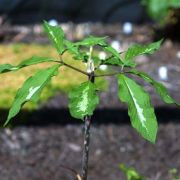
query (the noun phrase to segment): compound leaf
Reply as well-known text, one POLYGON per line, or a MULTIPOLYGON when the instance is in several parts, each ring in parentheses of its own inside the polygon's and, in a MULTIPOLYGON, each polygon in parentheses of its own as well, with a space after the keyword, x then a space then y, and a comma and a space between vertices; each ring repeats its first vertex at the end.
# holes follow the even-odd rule
POLYGON ((63 54, 62 53, 64 50, 64 33, 62 29, 60 28, 62 27, 56 26, 52 26, 47 23, 49 22, 44 21, 44 24, 43 25, 44 29, 52 43, 53 43, 54 46, 57 50, 59 54, 63 54))
POLYGON ((128 107, 128 114, 130 117, 131 123, 134 128, 146 139, 153 143, 155 143, 157 131, 157 122, 153 107, 151 105, 149 96, 147 92, 133 80, 121 74, 122 75, 118 75, 118 80, 119 90, 118 95, 121 101, 127 103, 128 107))
POLYGON ((30 77, 26 80, 22 86, 18 91, 16 95, 13 103, 8 115, 8 117, 4 125, 5 126, 9 123, 12 118, 19 112, 23 104, 24 104, 29 101, 31 101, 35 102, 38 100, 43 89, 45 87, 52 77, 56 75, 59 67, 59 65, 55 65, 50 68, 38 71, 35 75, 30 77))
POLYGON ((84 120, 82 119, 87 115, 92 115, 96 107, 99 102, 99 99, 96 93, 96 88, 95 86, 92 82, 88 81, 86 82, 85 82, 80 85, 72 90, 69 94, 69 104, 70 114, 75 118, 84 120))
POLYGON ((42 57, 34 56, 30 58, 23 61, 19 64, 16 66, 14 66, 10 64, 4 64, 0 65, 0 73, 3 73, 11 71, 16 71, 20 69, 28 66, 33 65, 40 63, 47 62, 53 62, 54 60, 53 58, 47 57, 42 57))
POLYGON ((136 75, 142 78, 147 82, 151 84, 155 89, 156 91, 160 96, 164 102, 169 104, 173 104, 173 103, 179 106, 179 104, 169 95, 168 91, 165 86, 161 83, 158 82, 153 79, 147 74, 143 72, 141 72, 135 69, 132 70, 128 72, 136 75))

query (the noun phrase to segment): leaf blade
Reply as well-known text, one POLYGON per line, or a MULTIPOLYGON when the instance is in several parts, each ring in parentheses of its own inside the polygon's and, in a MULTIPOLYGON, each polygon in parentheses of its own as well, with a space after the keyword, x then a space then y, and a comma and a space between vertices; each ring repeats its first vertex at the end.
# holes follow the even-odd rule
POLYGON ((44 21, 43 25, 44 29, 52 43, 58 52, 59 54, 63 54, 62 53, 64 50, 64 33, 60 26, 52 26, 47 23, 49 22, 44 21))
POLYGON ((12 118, 17 115, 23 105, 24 104, 29 101, 37 101, 43 89, 50 80, 57 72, 58 69, 60 65, 56 65, 49 68, 38 71, 35 75, 30 77, 26 80, 22 86, 18 91, 16 95, 13 103, 11 107, 9 112, 8 117, 4 125, 5 126, 9 123, 12 118))
POLYGON ((139 71, 135 69, 134 69, 130 71, 129 72, 129 73, 134 74, 142 78, 147 82, 151 84, 155 89, 156 91, 160 96, 163 101, 168 104, 177 104, 175 105, 180 106, 179 103, 178 103, 170 96, 168 91, 164 85, 163 84, 156 81, 147 74, 143 72, 139 71))
POLYGON ((151 105, 149 96, 147 92, 140 86, 134 81, 131 79, 122 74, 118 76, 118 84, 119 88, 118 95, 120 100, 128 104, 128 114, 130 117, 131 123, 132 125, 144 138, 153 143, 155 143, 157 131, 157 122, 153 107, 151 105))
POLYGON ((73 89, 69 94, 69 108, 71 116, 78 119, 82 119, 87 115, 92 115, 96 107, 99 102, 99 99, 96 93, 96 89, 94 84, 89 81, 82 83, 81 85, 73 89))
POLYGON ((102 45, 106 44, 105 41, 105 39, 108 37, 97 37, 90 35, 92 36, 90 36, 86 38, 81 41, 74 43, 75 46, 87 46, 90 47, 88 46, 102 45))
POLYGON ((16 66, 14 66, 10 64, 4 64, 0 65, 0 73, 5 73, 11 71, 16 71, 20 69, 25 68, 25 67, 37 64, 47 62, 54 62, 56 61, 52 58, 48 57, 44 57, 32 56, 32 57, 23 61, 19 64, 16 66))
POLYGON ((126 64, 128 64, 133 61, 133 59, 137 56, 145 54, 151 54, 153 53, 160 48, 161 44, 163 40, 159 40, 159 41, 151 43, 152 44, 144 45, 144 46, 137 44, 133 45, 130 47, 128 49, 125 55, 123 62, 126 64))

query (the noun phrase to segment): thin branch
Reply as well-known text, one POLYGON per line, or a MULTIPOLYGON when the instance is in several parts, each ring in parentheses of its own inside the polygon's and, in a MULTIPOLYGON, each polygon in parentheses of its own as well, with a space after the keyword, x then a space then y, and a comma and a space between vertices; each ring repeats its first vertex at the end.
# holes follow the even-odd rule
POLYGON ((105 74, 95 75, 95 77, 101 77, 110 76, 114 76, 120 74, 124 74, 126 72, 119 71, 121 72, 117 72, 105 74))
MULTIPOLYGON (((117 65, 109 64, 104 64, 104 62, 105 62, 109 59, 113 58, 114 56, 113 55, 107 58, 108 59, 101 60, 101 63, 96 67, 95 68, 96 71, 101 65, 108 65, 115 66, 117 65)), ((123 52, 119 52, 119 54, 122 54, 126 51, 121 51, 123 52)))
POLYGON ((78 172, 73 169, 62 165, 60 165, 60 167, 72 172, 76 177, 76 180, 82 180, 81 177, 78 173, 76 173, 78 172))
POLYGON ((74 70, 83 74, 87 76, 89 76, 89 73, 86 72, 75 67, 68 64, 61 60, 59 61, 53 61, 59 63, 65 66, 74 70))

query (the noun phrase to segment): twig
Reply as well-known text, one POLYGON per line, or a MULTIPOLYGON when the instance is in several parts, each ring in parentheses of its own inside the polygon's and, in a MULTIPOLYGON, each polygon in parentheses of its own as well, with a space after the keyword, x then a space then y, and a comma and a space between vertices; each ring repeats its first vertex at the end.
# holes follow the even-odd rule
POLYGON ((59 63, 74 70, 83 74, 87 76, 89 76, 89 73, 86 72, 82 70, 68 64, 61 60, 59 61, 53 61, 59 63))
POLYGON ((73 169, 62 165, 60 165, 60 167, 70 171, 74 174, 76 175, 76 179, 78 180, 82 180, 81 176, 73 169))
POLYGON ((124 74, 126 72, 119 71, 121 72, 117 72, 106 74, 95 75, 95 77, 101 77, 110 76, 114 76, 120 74, 124 74))

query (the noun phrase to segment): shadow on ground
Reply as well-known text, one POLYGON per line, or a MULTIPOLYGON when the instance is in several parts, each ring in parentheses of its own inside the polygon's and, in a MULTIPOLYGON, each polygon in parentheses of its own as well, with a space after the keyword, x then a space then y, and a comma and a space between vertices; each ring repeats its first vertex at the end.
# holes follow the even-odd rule
MULTIPOLYGON (((59 125, 76 124, 80 124, 81 122, 80 120, 74 119, 71 116, 68 109, 64 108, 65 109, 43 109, 32 111, 32 112, 24 110, 21 111, 18 116, 15 117, 12 121, 12 126, 17 126, 21 125, 30 126, 46 126, 55 124, 59 125)), ((99 109, 95 111, 93 118, 93 123, 96 124, 129 124, 129 119, 127 111, 127 109, 99 109)), ((156 112, 158 122, 161 123, 166 123, 170 122, 175 123, 180 123, 180 112, 178 108, 159 107, 161 108, 155 108, 155 114, 156 112)), ((3 123, 7 116, 8 112, 8 110, 4 109, 0 109, 1 119, 1 124, 3 123)))

